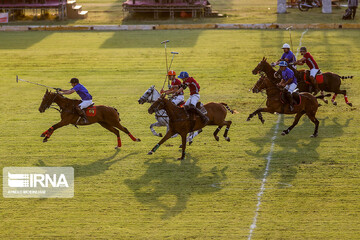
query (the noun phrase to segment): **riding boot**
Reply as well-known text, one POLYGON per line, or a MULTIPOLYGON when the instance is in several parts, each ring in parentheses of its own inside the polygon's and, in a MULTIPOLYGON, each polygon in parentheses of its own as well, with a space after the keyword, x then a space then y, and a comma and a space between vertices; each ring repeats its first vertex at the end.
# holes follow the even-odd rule
POLYGON ((190 117, 190 114, 189 114, 191 107, 187 105, 184 105, 184 109, 186 114, 187 119, 191 118, 190 117))
POLYGON ((196 108, 194 108, 196 112, 200 117, 204 124, 207 124, 209 121, 209 119, 206 115, 201 112, 201 110, 195 107, 196 108))
POLYGON ((294 106, 294 100, 292 94, 289 92, 287 92, 287 98, 289 102, 290 109, 291 113, 294 109, 293 104, 294 106))
POLYGON ((314 93, 313 94, 314 96, 317 95, 320 90, 318 86, 318 84, 315 78, 313 79, 311 79, 312 85, 313 85, 313 89, 314 93))
POLYGON ((89 123, 87 118, 86 115, 85 111, 83 110, 78 106, 76 106, 75 109, 78 115, 83 119, 83 123, 85 124, 89 123))

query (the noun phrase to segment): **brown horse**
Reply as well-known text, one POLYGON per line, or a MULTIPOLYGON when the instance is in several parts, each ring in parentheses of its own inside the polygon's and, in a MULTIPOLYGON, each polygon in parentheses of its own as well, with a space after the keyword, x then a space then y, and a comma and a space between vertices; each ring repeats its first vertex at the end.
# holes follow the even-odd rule
POLYGON ((255 111, 249 115, 247 121, 251 121, 249 120, 256 115, 260 113, 259 118, 263 123, 261 112, 277 113, 286 114, 296 114, 295 119, 292 125, 287 129, 282 132, 282 136, 288 134, 298 123, 301 117, 306 114, 309 118, 315 125, 315 129, 313 134, 311 137, 318 137, 318 130, 319 122, 315 116, 319 105, 316 98, 324 98, 321 96, 315 97, 309 93, 299 93, 298 105, 294 105, 294 110, 290 112, 289 104, 285 104, 282 102, 281 95, 282 90, 278 88, 275 82, 262 75, 253 88, 253 93, 258 93, 265 89, 267 96, 266 108, 260 108, 255 111))
MULTIPOLYGON (((339 76, 338 74, 327 72, 322 74, 323 82, 318 84, 318 86, 321 91, 321 94, 324 98, 325 96, 323 92, 330 92, 334 93, 332 100, 333 104, 336 105, 335 99, 338 94, 343 94, 346 104, 352 107, 352 103, 349 103, 346 90, 340 90, 341 83, 341 79, 353 78, 353 76, 339 76)), ((312 93, 314 89, 311 88, 311 85, 305 82, 311 82, 309 79, 309 70, 297 70, 292 66, 290 64, 289 68, 294 71, 295 76, 298 82, 298 88, 300 92, 308 92, 312 93)), ((268 63, 266 58, 264 57, 260 63, 256 66, 252 72, 254 75, 259 73, 264 72, 269 79, 275 82, 280 82, 281 78, 269 63, 268 63)), ((326 100, 322 100, 326 103, 329 102, 326 100)))
POLYGON ((136 138, 124 127, 120 123, 119 114, 115 108, 100 105, 95 107, 91 109, 91 116, 88 116, 88 123, 84 124, 80 119, 80 117, 75 111, 75 106, 82 102, 79 100, 75 100, 69 99, 58 93, 46 90, 46 91, 39 109, 42 114, 46 109, 50 108, 52 103, 56 103, 60 108, 59 112, 61 113, 61 121, 51 127, 43 133, 42 133, 41 137, 44 137, 43 142, 47 142, 48 140, 55 130, 62 127, 70 124, 77 125, 89 125, 95 123, 99 123, 100 125, 116 135, 118 143, 115 149, 121 147, 121 142, 120 135, 118 129, 122 131, 128 135, 133 141, 138 141, 139 143, 140 139, 136 138))
POLYGON ((235 113, 224 103, 217 103, 211 102, 204 105, 205 109, 206 109, 209 122, 205 125, 198 115, 190 114, 190 120, 188 115, 184 109, 176 106, 169 100, 162 96, 156 101, 152 104, 148 110, 149 114, 162 109, 166 110, 169 117, 169 130, 166 134, 160 141, 148 154, 150 155, 154 153, 160 146, 162 144, 175 134, 179 134, 182 138, 182 156, 177 160, 183 160, 185 157, 186 141, 186 137, 188 133, 204 128, 207 125, 214 125, 218 126, 218 127, 213 134, 216 140, 219 141, 219 137, 217 135, 222 127, 226 125, 226 129, 223 135, 226 141, 230 141, 230 139, 227 135, 232 122, 225 120, 228 109, 231 113, 235 113))

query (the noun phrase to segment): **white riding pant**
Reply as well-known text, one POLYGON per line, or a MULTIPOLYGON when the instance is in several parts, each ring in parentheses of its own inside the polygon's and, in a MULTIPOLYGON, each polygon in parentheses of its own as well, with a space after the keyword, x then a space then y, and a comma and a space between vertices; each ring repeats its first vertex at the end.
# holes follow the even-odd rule
POLYGON ((92 100, 83 100, 79 105, 80 109, 84 109, 88 107, 92 104, 93 104, 92 100))
POLYGON ((186 101, 185 106, 187 106, 194 105, 196 108, 196 105, 200 99, 200 95, 198 94, 194 94, 189 96, 191 97, 186 101))
POLYGON ((296 90, 297 86, 297 84, 293 83, 290 84, 285 86, 285 88, 288 92, 292 93, 296 90))
POLYGON ((311 76, 315 78, 316 74, 318 73, 319 69, 316 69, 314 68, 310 70, 310 76, 311 76))
POLYGON ((178 96, 173 96, 171 101, 176 105, 177 105, 181 102, 184 101, 184 95, 176 95, 178 96))

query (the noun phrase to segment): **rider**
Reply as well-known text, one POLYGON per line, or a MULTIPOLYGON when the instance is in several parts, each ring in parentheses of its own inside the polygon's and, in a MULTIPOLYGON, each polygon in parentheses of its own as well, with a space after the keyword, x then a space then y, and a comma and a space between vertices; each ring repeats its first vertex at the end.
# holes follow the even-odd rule
POLYGON ((182 83, 178 78, 177 80, 175 71, 171 70, 168 73, 168 77, 171 82, 171 87, 170 89, 165 91, 162 88, 160 92, 162 95, 163 93, 167 95, 169 94, 173 94, 173 96, 171 100, 175 105, 179 105, 180 103, 184 101, 184 95, 183 91, 180 92, 176 94, 176 93, 180 88, 182 84, 182 83))
POLYGON ((293 71, 287 67, 288 65, 289 64, 285 61, 281 61, 279 64, 282 76, 282 80, 281 81, 278 85, 284 87, 284 90, 288 90, 283 92, 285 93, 290 105, 290 111, 293 111, 294 109, 293 104, 294 106, 294 102, 292 94, 296 90, 297 86, 297 80, 295 76, 293 71))
POLYGON ((281 61, 285 61, 290 64, 292 64, 296 62, 296 58, 292 51, 290 49, 290 45, 286 43, 285 43, 282 48, 284 52, 282 56, 277 62, 273 63, 272 62, 272 66, 279 65, 279 64, 281 61))
POLYGON ((87 108, 88 107, 92 104, 93 104, 92 100, 92 96, 91 96, 86 88, 81 84, 80 84, 78 79, 76 78, 72 78, 70 81, 71 84, 73 88, 72 88, 69 90, 61 90, 60 92, 65 95, 67 95, 71 94, 75 92, 81 97, 82 101, 80 104, 75 107, 76 112, 79 114, 82 119, 83 119, 84 123, 88 123, 88 119, 87 119, 85 111, 83 109, 87 108))
POLYGON ((206 124, 208 123, 209 119, 206 115, 201 112, 196 106, 196 105, 200 99, 200 93, 199 95, 200 88, 199 84, 197 82, 194 78, 190 77, 188 73, 186 72, 181 72, 179 76, 177 77, 183 80, 183 84, 180 88, 176 93, 180 93, 181 92, 188 87, 189 87, 190 91, 190 97, 186 102, 184 107, 187 112, 191 109, 195 110, 196 112, 200 117, 202 121, 206 124))
POLYGON ((296 61, 295 64, 300 65, 304 65, 304 63, 306 63, 310 69, 310 79, 312 84, 314 88, 314 95, 316 95, 320 90, 318 86, 318 84, 315 78, 317 73, 320 71, 320 70, 317 64, 312 55, 308 52, 307 51, 306 47, 301 47, 300 50, 301 55, 303 55, 303 58, 299 60, 296 61))

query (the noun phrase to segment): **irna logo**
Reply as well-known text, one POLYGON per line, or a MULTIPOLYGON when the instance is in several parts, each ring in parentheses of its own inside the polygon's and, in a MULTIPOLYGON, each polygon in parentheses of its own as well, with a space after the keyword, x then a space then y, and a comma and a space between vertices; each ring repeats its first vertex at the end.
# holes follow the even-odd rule
POLYGON ((69 187, 69 185, 64 174, 61 174, 57 176, 57 174, 51 174, 53 175, 47 174, 12 174, 8 171, 8 186, 11 187, 17 187, 24 188, 28 187, 32 188, 41 187, 46 188, 50 186, 53 187, 69 187))

